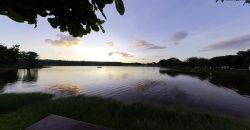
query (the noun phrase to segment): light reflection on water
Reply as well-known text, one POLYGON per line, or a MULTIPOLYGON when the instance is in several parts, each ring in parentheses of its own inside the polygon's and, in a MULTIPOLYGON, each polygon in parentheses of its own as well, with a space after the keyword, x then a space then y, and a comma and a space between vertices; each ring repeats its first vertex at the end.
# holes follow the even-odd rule
POLYGON ((81 94, 108 97, 127 102, 143 102, 164 105, 180 105, 195 108, 208 110, 220 113, 243 117, 250 117, 250 98, 246 97, 250 95, 250 77, 248 74, 242 74, 238 75, 222 74, 219 72, 193 73, 189 73, 166 70, 161 69, 157 67, 105 67, 101 68, 93 67, 54 67, 50 68, 24 70, 22 69, 12 72, 1 73, 0 80, 0 92, 5 93, 14 93, 43 92, 52 93, 58 96, 64 96, 77 95, 81 94))
POLYGON ((62 84, 57 84, 46 87, 45 88, 45 92, 52 93, 56 95, 57 96, 65 96, 76 95, 80 94, 80 86, 76 84, 66 83, 62 84))

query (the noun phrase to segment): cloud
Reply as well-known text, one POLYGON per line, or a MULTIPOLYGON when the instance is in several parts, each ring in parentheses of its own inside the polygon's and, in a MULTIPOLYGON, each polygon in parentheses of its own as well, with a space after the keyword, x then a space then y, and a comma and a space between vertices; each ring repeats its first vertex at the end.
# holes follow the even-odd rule
POLYGON ((81 41, 80 40, 79 38, 76 38, 69 35, 67 36, 62 34, 58 34, 55 36, 59 37, 59 40, 45 39, 45 42, 48 43, 49 43, 55 46, 65 46, 67 47, 79 45, 81 41))
POLYGON ((230 49, 244 49, 245 47, 249 47, 250 45, 250 34, 241 36, 238 37, 232 38, 219 42, 212 44, 202 49, 201 51, 210 51, 215 50, 230 49))
POLYGON ((154 58, 160 58, 164 56, 160 56, 156 55, 157 56, 151 56, 154 58))
POLYGON ((114 52, 109 52, 108 55, 111 56, 115 55, 119 55, 123 57, 134 57, 134 56, 125 52, 116 51, 114 52))
POLYGON ((114 43, 112 42, 107 42, 106 44, 112 47, 114 46, 114 43))
POLYGON ((180 42, 181 41, 187 38, 188 34, 188 32, 176 32, 178 33, 174 33, 170 38, 170 41, 173 42, 178 45, 180 42))
POLYGON ((135 48, 144 49, 150 50, 157 49, 164 49, 167 47, 163 46, 158 46, 148 42, 148 41, 141 40, 139 41, 138 41, 134 44, 135 48))

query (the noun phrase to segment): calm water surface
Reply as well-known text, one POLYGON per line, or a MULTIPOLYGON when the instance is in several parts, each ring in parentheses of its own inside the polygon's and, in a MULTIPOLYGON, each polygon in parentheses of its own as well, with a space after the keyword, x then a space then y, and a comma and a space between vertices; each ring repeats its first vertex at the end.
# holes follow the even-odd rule
POLYGON ((0 93, 18 93, 43 92, 52 93, 59 97, 64 96, 77 95, 82 94, 86 95, 107 97, 128 102, 141 102, 152 103, 162 105, 179 105, 202 110, 206 110, 218 113, 241 117, 250 117, 250 80, 249 73, 245 74, 228 74, 217 72, 197 73, 183 73, 166 69, 162 69, 157 67, 105 67, 101 68, 93 67, 54 67, 50 68, 36 69, 26 70, 22 69, 14 71, 9 71, 0 73, 0 93))

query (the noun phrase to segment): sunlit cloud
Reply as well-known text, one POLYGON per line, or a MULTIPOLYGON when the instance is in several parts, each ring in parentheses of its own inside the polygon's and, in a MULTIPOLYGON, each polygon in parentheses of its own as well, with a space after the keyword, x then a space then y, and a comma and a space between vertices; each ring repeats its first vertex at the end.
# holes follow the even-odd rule
POLYGON ((228 39, 226 39, 226 40, 215 43, 212 44, 202 49, 202 51, 209 51, 216 50, 231 49, 244 49, 246 47, 250 47, 250 34, 246 35, 241 36, 228 39))
POLYGON ((112 47, 114 46, 114 43, 112 42, 107 42, 106 44, 112 47))
POLYGON ((124 57, 134 57, 134 56, 125 52, 116 51, 114 52, 109 52, 108 54, 109 56, 118 55, 124 57))
POLYGON ((80 40, 79 38, 76 38, 69 35, 68 36, 61 34, 57 34, 56 36, 60 38, 58 40, 46 39, 45 40, 46 43, 49 43, 55 46, 63 46, 68 47, 75 46, 79 45, 81 41, 80 40))
POLYGON ((175 33, 170 37, 170 41, 177 45, 182 41, 188 37, 188 32, 178 32, 176 33, 175 33))
POLYGON ((163 46, 158 46, 149 42, 144 40, 139 40, 141 41, 136 41, 138 42, 134 43, 134 47, 138 49, 144 49, 148 50, 159 49, 164 49, 167 47, 163 46))

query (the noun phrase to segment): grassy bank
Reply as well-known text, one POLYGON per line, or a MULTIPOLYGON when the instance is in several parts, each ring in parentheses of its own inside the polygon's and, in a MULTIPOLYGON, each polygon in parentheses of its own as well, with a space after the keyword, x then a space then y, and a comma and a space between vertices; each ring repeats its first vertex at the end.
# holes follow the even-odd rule
POLYGON ((43 94, 5 94, 0 96, 0 130, 17 130, 25 128, 45 117, 50 114, 55 114, 95 124, 104 126, 118 130, 246 130, 250 129, 250 121, 217 116, 205 113, 199 113, 183 109, 159 107, 142 104, 126 104, 109 99, 104 99, 96 97, 89 97, 81 96, 64 98, 53 100, 51 95, 43 94))

